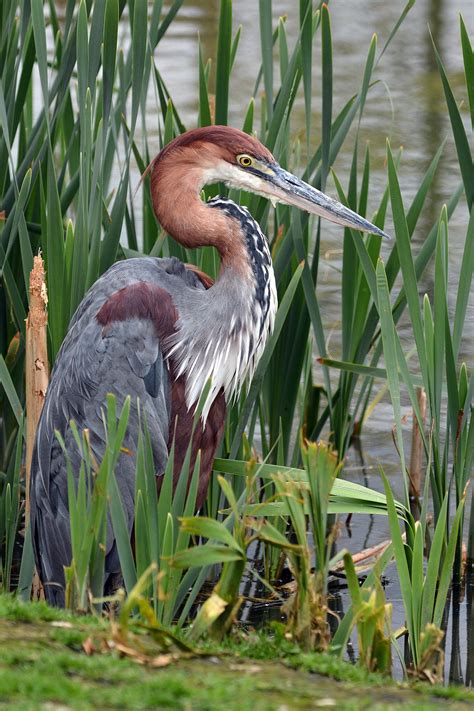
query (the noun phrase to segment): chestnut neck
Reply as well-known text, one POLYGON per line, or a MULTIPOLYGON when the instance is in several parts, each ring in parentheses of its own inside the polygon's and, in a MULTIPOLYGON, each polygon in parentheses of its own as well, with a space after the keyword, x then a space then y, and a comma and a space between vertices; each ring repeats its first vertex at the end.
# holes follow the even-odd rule
POLYGON ((218 250, 221 260, 221 270, 230 269, 247 278, 251 278, 251 269, 245 243, 245 238, 238 224, 231 218, 222 212, 209 207, 200 199, 200 193, 205 183, 205 166, 193 166, 173 154, 173 162, 167 158, 156 161, 151 170, 151 191, 154 210, 158 220, 167 233, 185 248, 195 248, 203 246, 212 246, 218 250))

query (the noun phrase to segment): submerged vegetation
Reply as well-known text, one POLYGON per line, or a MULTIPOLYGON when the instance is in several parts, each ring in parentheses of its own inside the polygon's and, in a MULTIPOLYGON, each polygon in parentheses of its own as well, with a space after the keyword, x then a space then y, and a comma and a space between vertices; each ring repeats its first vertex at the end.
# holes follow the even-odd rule
MULTIPOLYGON (((285 602, 287 644, 304 651, 328 650, 333 657, 342 657, 353 628, 357 629, 360 665, 389 674, 394 650, 408 674, 438 682, 442 680, 443 615, 450 582, 458 582, 474 559, 474 508, 463 510, 474 463, 473 365, 458 362, 474 268, 474 166, 467 133, 441 58, 433 47, 444 93, 462 179, 418 250, 411 243, 444 147, 435 153, 410 205, 405 206, 401 193, 403 158, 387 144, 387 182, 372 222, 383 229, 391 209, 395 238, 382 262, 380 238, 344 229, 341 284, 342 360, 329 359, 317 290, 322 224, 284 205, 271 206, 262 198, 232 191, 232 199, 247 205, 270 240, 280 303, 274 330, 250 387, 228 411, 224 437, 204 511, 194 516, 199 462, 190 473, 188 456, 173 495, 171 454, 159 499, 146 422, 138 444, 135 489, 135 544, 132 550, 114 472, 127 424, 129 400, 119 413, 112 397, 103 405, 109 447, 102 463, 89 462, 68 482, 73 559, 67 571, 67 605, 74 610, 102 610, 106 516, 113 522, 127 595, 106 602, 120 608, 120 625, 140 625, 154 639, 170 639, 171 626, 183 646, 208 637, 222 641, 239 614, 243 573, 254 576, 273 598, 283 597, 277 582, 286 564, 297 585, 292 597, 285 602), (359 432, 371 402, 375 379, 386 381, 391 397, 404 497, 397 503, 382 471, 385 495, 340 478, 353 436, 359 432), (361 587, 349 553, 335 550, 338 513, 387 515, 392 539, 361 587), (455 303, 448 303, 449 220, 464 194, 469 214, 455 303), (401 394, 410 401, 419 430, 425 471, 423 491, 414 489, 402 434, 401 394), (331 639, 328 621, 328 575, 343 560, 352 603, 331 639), (405 610, 405 627, 394 631, 380 576, 394 556, 405 610), (403 314, 410 320, 417 357, 413 373, 401 344, 397 327, 403 314), (418 282, 431 260, 435 265, 433 294, 419 295, 418 282), (323 365, 323 385, 314 382, 313 353, 323 365), (258 543, 264 559, 254 566, 248 551, 258 543), (427 395, 426 422, 416 392, 420 386, 427 395), (407 640, 407 655, 399 647, 402 636, 407 640)), ((139 0, 67 1, 58 16, 55 2, 6 0, 0 16, 0 590, 29 600, 34 578, 31 536, 25 511, 24 447, 28 440, 25 382, 29 274, 39 250, 45 259, 48 301, 47 343, 52 367, 71 317, 89 286, 115 261, 139 255, 175 256, 217 276, 217 256, 206 248, 192 253, 165 237, 155 219, 145 176, 142 203, 134 199, 129 170, 133 161, 143 174, 158 146, 150 145, 147 107, 155 100, 161 147, 185 129, 154 53, 183 3, 139 0), (130 45, 118 47, 119 22, 130 23, 130 45)), ((368 48, 365 69, 338 114, 333 108, 331 19, 326 4, 300 0, 298 38, 290 48, 283 17, 275 25, 270 2, 260 2, 261 63, 242 127, 256 134, 281 162, 320 190, 332 176, 341 200, 365 216, 371 180, 371 155, 368 147, 359 172, 359 127, 368 93, 379 78, 413 2, 409 1, 380 51, 375 35, 368 48), (331 170, 344 141, 353 142, 353 160, 346 188, 331 170), (312 146, 312 103, 315 92, 322 104, 321 145, 312 146), (298 91, 305 97, 305 137, 295 136, 293 110, 298 91), (312 85, 312 62, 322 64, 322 90, 312 85)), ((231 0, 221 0, 216 66, 204 58, 197 39, 197 125, 227 124, 230 76, 243 28, 233 28, 231 0)), ((461 17, 460 32, 470 122, 474 128, 474 56, 471 40, 461 17)), ((87 433, 75 432, 80 448, 88 452, 87 433)))

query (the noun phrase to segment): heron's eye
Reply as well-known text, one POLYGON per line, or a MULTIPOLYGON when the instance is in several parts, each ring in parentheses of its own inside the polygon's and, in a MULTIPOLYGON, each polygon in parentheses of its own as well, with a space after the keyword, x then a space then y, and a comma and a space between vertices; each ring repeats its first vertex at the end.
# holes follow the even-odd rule
POLYGON ((253 159, 248 155, 246 154, 242 154, 237 157, 237 159, 239 163, 242 167, 246 168, 250 167, 253 163, 253 159))

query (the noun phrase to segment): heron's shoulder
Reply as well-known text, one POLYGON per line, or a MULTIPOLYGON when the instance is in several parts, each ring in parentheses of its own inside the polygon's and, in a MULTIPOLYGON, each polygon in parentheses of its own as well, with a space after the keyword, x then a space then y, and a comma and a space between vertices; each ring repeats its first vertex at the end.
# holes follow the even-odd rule
POLYGON ((105 302, 115 294, 134 285, 144 283, 150 284, 169 293, 172 298, 184 289, 203 290, 208 287, 195 269, 184 264, 176 258, 162 258, 142 257, 124 260, 116 263, 109 268, 90 288, 79 305, 71 320, 69 330, 78 324, 84 317, 86 321, 98 312, 105 302))
POLYGON ((111 266, 89 290, 99 294, 109 295, 118 290, 134 283, 143 282, 153 283, 162 288, 171 288, 172 281, 176 279, 182 282, 186 287, 202 289, 203 283, 195 269, 190 265, 185 264, 175 257, 165 258, 143 257, 138 257, 120 261, 111 266))

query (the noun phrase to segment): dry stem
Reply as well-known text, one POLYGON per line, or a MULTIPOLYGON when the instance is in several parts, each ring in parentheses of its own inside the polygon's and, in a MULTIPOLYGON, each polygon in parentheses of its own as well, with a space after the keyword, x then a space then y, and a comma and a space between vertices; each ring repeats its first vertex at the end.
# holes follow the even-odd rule
MULTIPOLYGON (((32 454, 37 426, 44 402, 49 379, 49 373, 46 330, 47 324, 47 295, 44 266, 42 256, 36 256, 30 276, 29 294, 30 293, 29 312, 26 322, 26 412, 27 416, 26 437, 26 499, 25 504, 27 525, 29 525, 30 503, 30 477, 32 454)), ((35 598, 42 596, 42 589, 36 572, 33 582, 33 594, 35 598)))
POLYGON ((30 275, 30 308, 26 323, 26 406, 27 420, 26 443, 26 513, 29 517, 30 505, 30 498, 29 493, 31 461, 37 425, 43 406, 49 377, 46 330, 47 322, 47 296, 43 261, 41 256, 35 256, 34 265, 30 275))

